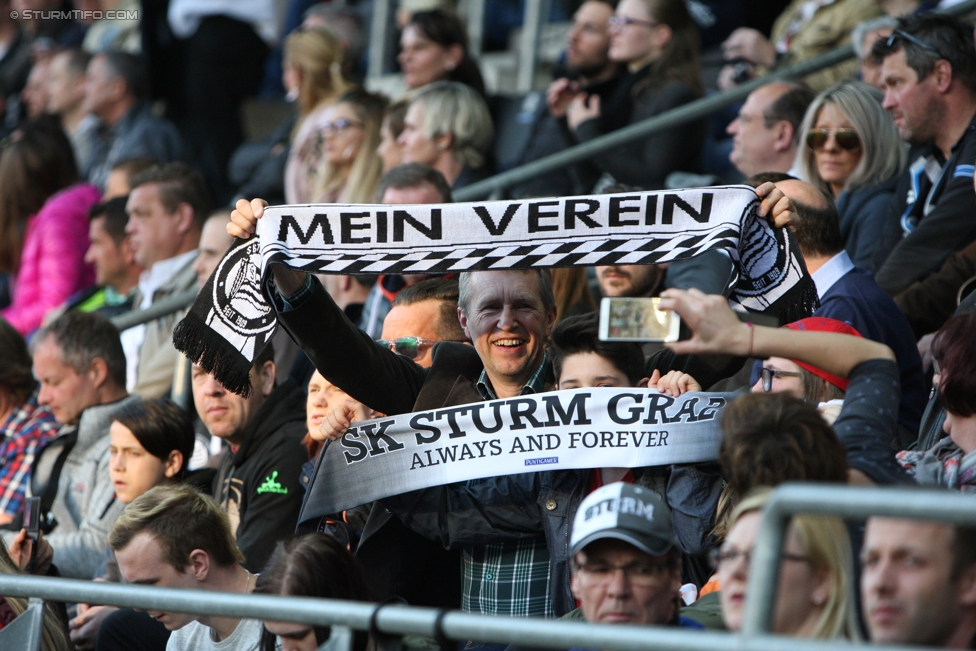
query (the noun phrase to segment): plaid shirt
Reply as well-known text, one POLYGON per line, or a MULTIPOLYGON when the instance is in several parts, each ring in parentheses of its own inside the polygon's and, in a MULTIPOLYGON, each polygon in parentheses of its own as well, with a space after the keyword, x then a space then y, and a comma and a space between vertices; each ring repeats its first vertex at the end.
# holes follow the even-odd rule
MULTIPOLYGON (((496 615, 550 617, 554 615, 551 604, 549 567, 550 555, 545 538, 541 536, 533 539, 478 546, 467 546, 462 549, 462 611, 496 615)), ((542 393, 550 361, 547 353, 541 364, 523 388, 519 395, 542 393)), ((476 383, 479 393, 487 400, 498 399, 484 370, 476 383)))
POLYGON ((59 426, 49 408, 38 405, 37 398, 39 389, 35 389, 24 403, 17 407, 0 427, 0 500, 0 512, 12 516, 18 515, 22 510, 26 490, 29 483, 36 455, 44 445, 58 434, 59 426))

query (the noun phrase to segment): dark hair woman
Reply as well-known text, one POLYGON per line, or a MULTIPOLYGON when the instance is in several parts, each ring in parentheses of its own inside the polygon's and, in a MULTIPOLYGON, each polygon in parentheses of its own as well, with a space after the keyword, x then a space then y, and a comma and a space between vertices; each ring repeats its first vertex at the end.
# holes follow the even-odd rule
POLYGON ((398 58, 407 86, 411 89, 416 89, 436 81, 454 81, 470 86, 481 95, 485 95, 484 83, 479 68, 468 52, 467 34, 458 16, 439 10, 432 10, 414 13, 402 32, 400 43, 401 51, 398 58))

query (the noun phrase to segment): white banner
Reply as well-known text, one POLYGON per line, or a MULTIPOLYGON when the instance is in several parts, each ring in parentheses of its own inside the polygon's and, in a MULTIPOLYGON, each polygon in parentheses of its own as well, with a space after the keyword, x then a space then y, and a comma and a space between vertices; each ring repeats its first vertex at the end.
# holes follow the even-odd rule
POLYGON ((536 394, 358 422, 338 440, 330 442, 323 448, 300 520, 327 515, 393 495, 444 484, 504 475, 553 470, 616 467, 630 468, 716 461, 722 436, 718 415, 733 394, 691 393, 675 398, 647 389, 589 388, 536 394))

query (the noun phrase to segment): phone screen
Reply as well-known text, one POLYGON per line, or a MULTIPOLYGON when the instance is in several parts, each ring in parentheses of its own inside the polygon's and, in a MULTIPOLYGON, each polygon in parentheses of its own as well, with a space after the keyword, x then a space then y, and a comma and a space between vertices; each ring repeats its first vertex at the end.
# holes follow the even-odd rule
POLYGON ((629 341, 670 342, 677 341, 679 337, 680 318, 676 313, 659 308, 660 298, 604 298, 601 303, 600 318, 600 339, 607 341, 629 341))

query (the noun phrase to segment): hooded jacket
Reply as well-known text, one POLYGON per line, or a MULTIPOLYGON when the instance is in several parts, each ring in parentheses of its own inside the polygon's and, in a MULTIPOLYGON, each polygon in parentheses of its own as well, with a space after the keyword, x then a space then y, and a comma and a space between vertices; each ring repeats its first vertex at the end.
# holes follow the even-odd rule
POLYGON ((250 572, 260 572, 278 540, 294 532, 305 491, 301 490, 300 473, 308 455, 301 442, 305 432, 305 394, 290 378, 275 388, 245 427, 241 445, 222 459, 213 486, 213 495, 220 506, 227 511, 238 546, 245 557, 244 565, 250 572))

